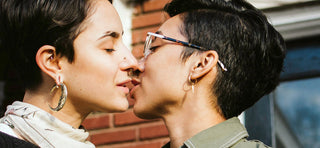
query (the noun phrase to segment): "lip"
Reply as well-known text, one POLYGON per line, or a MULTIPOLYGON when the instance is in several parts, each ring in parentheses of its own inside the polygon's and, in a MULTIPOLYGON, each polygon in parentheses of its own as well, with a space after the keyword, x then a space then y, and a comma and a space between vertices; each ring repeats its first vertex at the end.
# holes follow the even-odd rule
POLYGON ((130 82, 131 84, 131 81, 133 80, 130 79, 126 80, 116 84, 116 86, 120 89, 126 94, 130 93, 129 92, 129 87, 127 86, 130 82))
POLYGON ((133 100, 134 98, 134 92, 137 88, 138 87, 140 86, 140 81, 136 79, 132 79, 131 83, 132 85, 132 87, 130 89, 130 96, 133 100))

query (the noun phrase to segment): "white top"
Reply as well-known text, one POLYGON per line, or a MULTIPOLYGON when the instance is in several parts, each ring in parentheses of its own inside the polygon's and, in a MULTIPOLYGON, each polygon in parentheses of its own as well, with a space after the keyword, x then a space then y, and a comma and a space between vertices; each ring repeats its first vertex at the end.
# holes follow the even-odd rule
POLYGON ((21 137, 30 142, 40 147, 51 148, 67 148, 71 147, 80 148, 93 148, 95 147, 91 142, 87 140, 89 133, 83 129, 74 128, 70 125, 56 118, 49 113, 33 105, 27 103, 16 101, 11 105, 7 106, 7 111, 5 112, 5 116, 0 119, 0 122, 3 123, 0 129, 7 133, 16 137, 21 137), (11 129, 12 126, 14 126, 14 130, 11 129), (15 132, 20 133, 15 135, 15 132))
POLYGON ((17 133, 16 135, 12 128, 7 125, 8 124, 0 123, 0 131, 14 137, 18 138, 17 133))

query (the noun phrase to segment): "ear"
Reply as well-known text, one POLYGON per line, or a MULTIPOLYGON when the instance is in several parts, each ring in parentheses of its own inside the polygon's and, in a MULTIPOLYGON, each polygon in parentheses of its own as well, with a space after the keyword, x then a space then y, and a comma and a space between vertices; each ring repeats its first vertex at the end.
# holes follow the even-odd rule
POLYGON ((197 79, 202 77, 209 73, 212 70, 217 66, 218 58, 219 58, 217 52, 212 50, 204 52, 198 56, 200 56, 200 58, 195 64, 191 73, 191 79, 197 79))
POLYGON ((54 47, 50 45, 45 45, 41 47, 40 47, 38 51, 37 50, 36 58, 36 62, 40 69, 45 73, 55 80, 57 81, 56 79, 58 75, 60 69, 58 57, 56 55, 56 51, 55 47, 54 47))

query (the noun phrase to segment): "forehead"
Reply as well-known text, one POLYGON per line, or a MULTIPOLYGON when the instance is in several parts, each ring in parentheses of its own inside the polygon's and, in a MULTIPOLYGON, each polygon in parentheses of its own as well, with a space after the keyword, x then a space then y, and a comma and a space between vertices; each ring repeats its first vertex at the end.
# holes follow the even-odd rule
POLYGON ((184 27, 183 28, 183 24, 182 20, 181 20, 179 15, 177 15, 169 19, 161 25, 161 26, 158 31, 161 31, 163 35, 174 38, 176 39, 185 41, 187 39, 182 35, 181 31, 184 27))
POLYGON ((118 32, 122 32, 122 26, 120 18, 117 12, 111 3, 107 0, 93 0, 91 6, 86 23, 85 24, 86 27, 85 28, 90 30, 93 29, 98 30, 96 29, 110 30, 118 32))

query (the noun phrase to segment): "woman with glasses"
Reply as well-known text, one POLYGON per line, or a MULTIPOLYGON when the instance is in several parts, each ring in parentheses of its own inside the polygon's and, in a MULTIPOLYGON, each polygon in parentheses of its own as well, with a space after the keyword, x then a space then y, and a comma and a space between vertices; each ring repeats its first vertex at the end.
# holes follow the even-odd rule
POLYGON ((192 148, 237 147, 265 147, 264 143, 257 141, 247 141, 248 133, 237 117, 246 109, 250 107, 263 96, 273 90, 279 82, 279 77, 285 55, 285 45, 282 37, 268 22, 266 17, 259 11, 245 1, 233 0, 228 1, 222 0, 174 0, 164 8, 172 17, 163 24, 156 33, 148 33, 144 49, 143 70, 135 81, 130 93, 135 102, 134 111, 137 116, 147 119, 162 118, 169 132, 170 142, 163 147, 179 148, 181 147, 192 148))
POLYGON ((0 30, 1 50, 6 50, 11 56, 10 61, 14 63, 20 75, 25 87, 25 94, 22 102, 17 101, 7 107, 5 115, 1 120, 0 131, 7 134, 1 137, 13 136, 1 146, 6 146, 10 142, 16 143, 17 139, 21 139, 40 147, 66 147, 83 148, 96 147, 87 140, 88 134, 81 126, 82 121, 91 113, 97 111, 112 113, 126 111, 129 105, 126 96, 130 91, 125 85, 131 81, 127 71, 137 68, 137 61, 125 46, 122 40, 123 30, 120 19, 110 0, 55 0, 51 1, 45 0, 0 0, 0 30))

